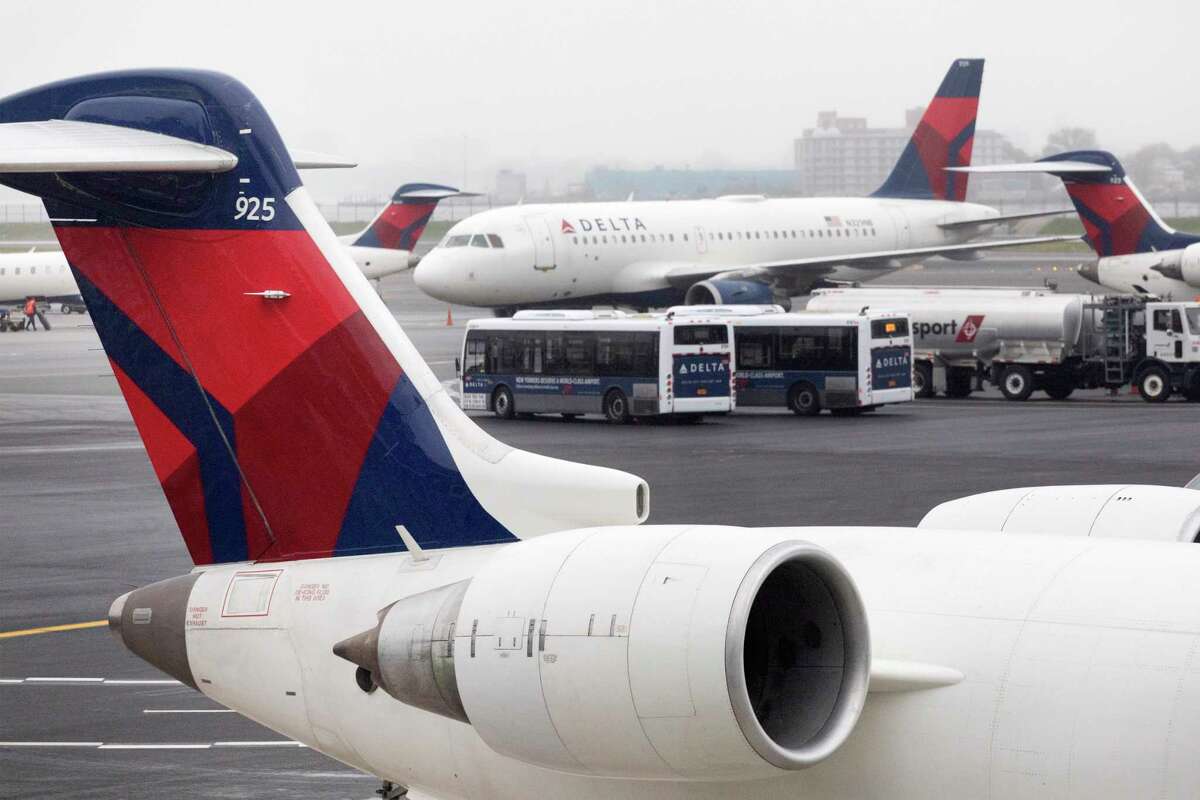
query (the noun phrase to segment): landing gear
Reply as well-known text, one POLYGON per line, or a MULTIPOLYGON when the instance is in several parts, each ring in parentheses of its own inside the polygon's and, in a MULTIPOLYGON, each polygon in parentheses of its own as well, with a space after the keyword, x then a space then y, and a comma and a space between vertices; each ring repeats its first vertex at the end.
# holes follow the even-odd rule
POLYGON ((376 790, 375 794, 379 796, 382 800, 400 800, 407 797, 408 787, 390 782, 385 780, 382 784, 381 788, 376 790))

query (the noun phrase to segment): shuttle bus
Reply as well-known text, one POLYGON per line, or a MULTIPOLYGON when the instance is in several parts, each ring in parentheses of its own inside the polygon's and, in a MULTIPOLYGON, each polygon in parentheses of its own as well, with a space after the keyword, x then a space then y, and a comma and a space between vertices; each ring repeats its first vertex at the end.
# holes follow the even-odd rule
POLYGON ((693 421, 705 414, 729 413, 735 407, 732 380, 732 330, 729 320, 718 316, 632 315, 617 311, 521 311, 509 319, 481 319, 468 322, 459 369, 462 383, 461 403, 464 410, 491 411, 502 419, 525 414, 557 413, 569 419, 584 414, 603 414, 609 422, 624 423, 633 418, 672 415, 693 421))
POLYGON ((758 313, 733 315, 736 356, 735 388, 739 406, 785 406, 799 415, 815 415, 826 409, 839 416, 870 412, 882 405, 912 401, 912 342, 907 315, 881 312, 849 313, 784 312, 777 307, 758 307, 758 313))

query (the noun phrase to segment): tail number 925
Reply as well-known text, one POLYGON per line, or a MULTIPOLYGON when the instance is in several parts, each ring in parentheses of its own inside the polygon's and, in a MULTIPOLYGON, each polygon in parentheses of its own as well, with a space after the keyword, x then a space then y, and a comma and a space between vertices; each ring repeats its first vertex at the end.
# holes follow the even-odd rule
POLYGON ((244 219, 248 220, 268 222, 274 219, 276 214, 274 197, 268 197, 260 198, 256 197, 238 196, 235 202, 235 220, 244 219))

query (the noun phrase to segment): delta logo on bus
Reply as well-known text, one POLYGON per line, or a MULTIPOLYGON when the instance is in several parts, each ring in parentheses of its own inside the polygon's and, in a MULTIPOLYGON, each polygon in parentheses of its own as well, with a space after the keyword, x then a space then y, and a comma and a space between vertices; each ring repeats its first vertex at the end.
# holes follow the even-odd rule
POLYGON ((907 387, 911 386, 912 362, 912 350, 906 346, 897 346, 893 347, 872 348, 871 390, 882 390, 907 387))
POLYGON ((674 393, 676 398, 721 397, 728 396, 730 391, 729 357, 725 355, 688 355, 675 357, 673 370, 674 380, 674 393))

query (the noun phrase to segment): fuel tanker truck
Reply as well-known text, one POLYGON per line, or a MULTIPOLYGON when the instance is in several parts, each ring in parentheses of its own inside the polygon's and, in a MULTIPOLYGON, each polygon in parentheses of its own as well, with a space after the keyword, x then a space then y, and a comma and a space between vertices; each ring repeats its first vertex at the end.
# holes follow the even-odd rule
POLYGON ((1058 293, 1046 290, 911 288, 826 288, 814 292, 806 308, 812 311, 883 311, 907 313, 911 319, 914 364, 913 389, 917 397, 931 397, 940 390, 950 397, 966 397, 987 381, 997 386, 1008 400, 1025 400, 1038 389, 1055 399, 1066 399, 1077 389, 1135 386, 1147 402, 1164 402, 1176 393, 1193 402, 1200 401, 1200 303, 1163 301, 1126 295, 1100 296, 1058 293))

